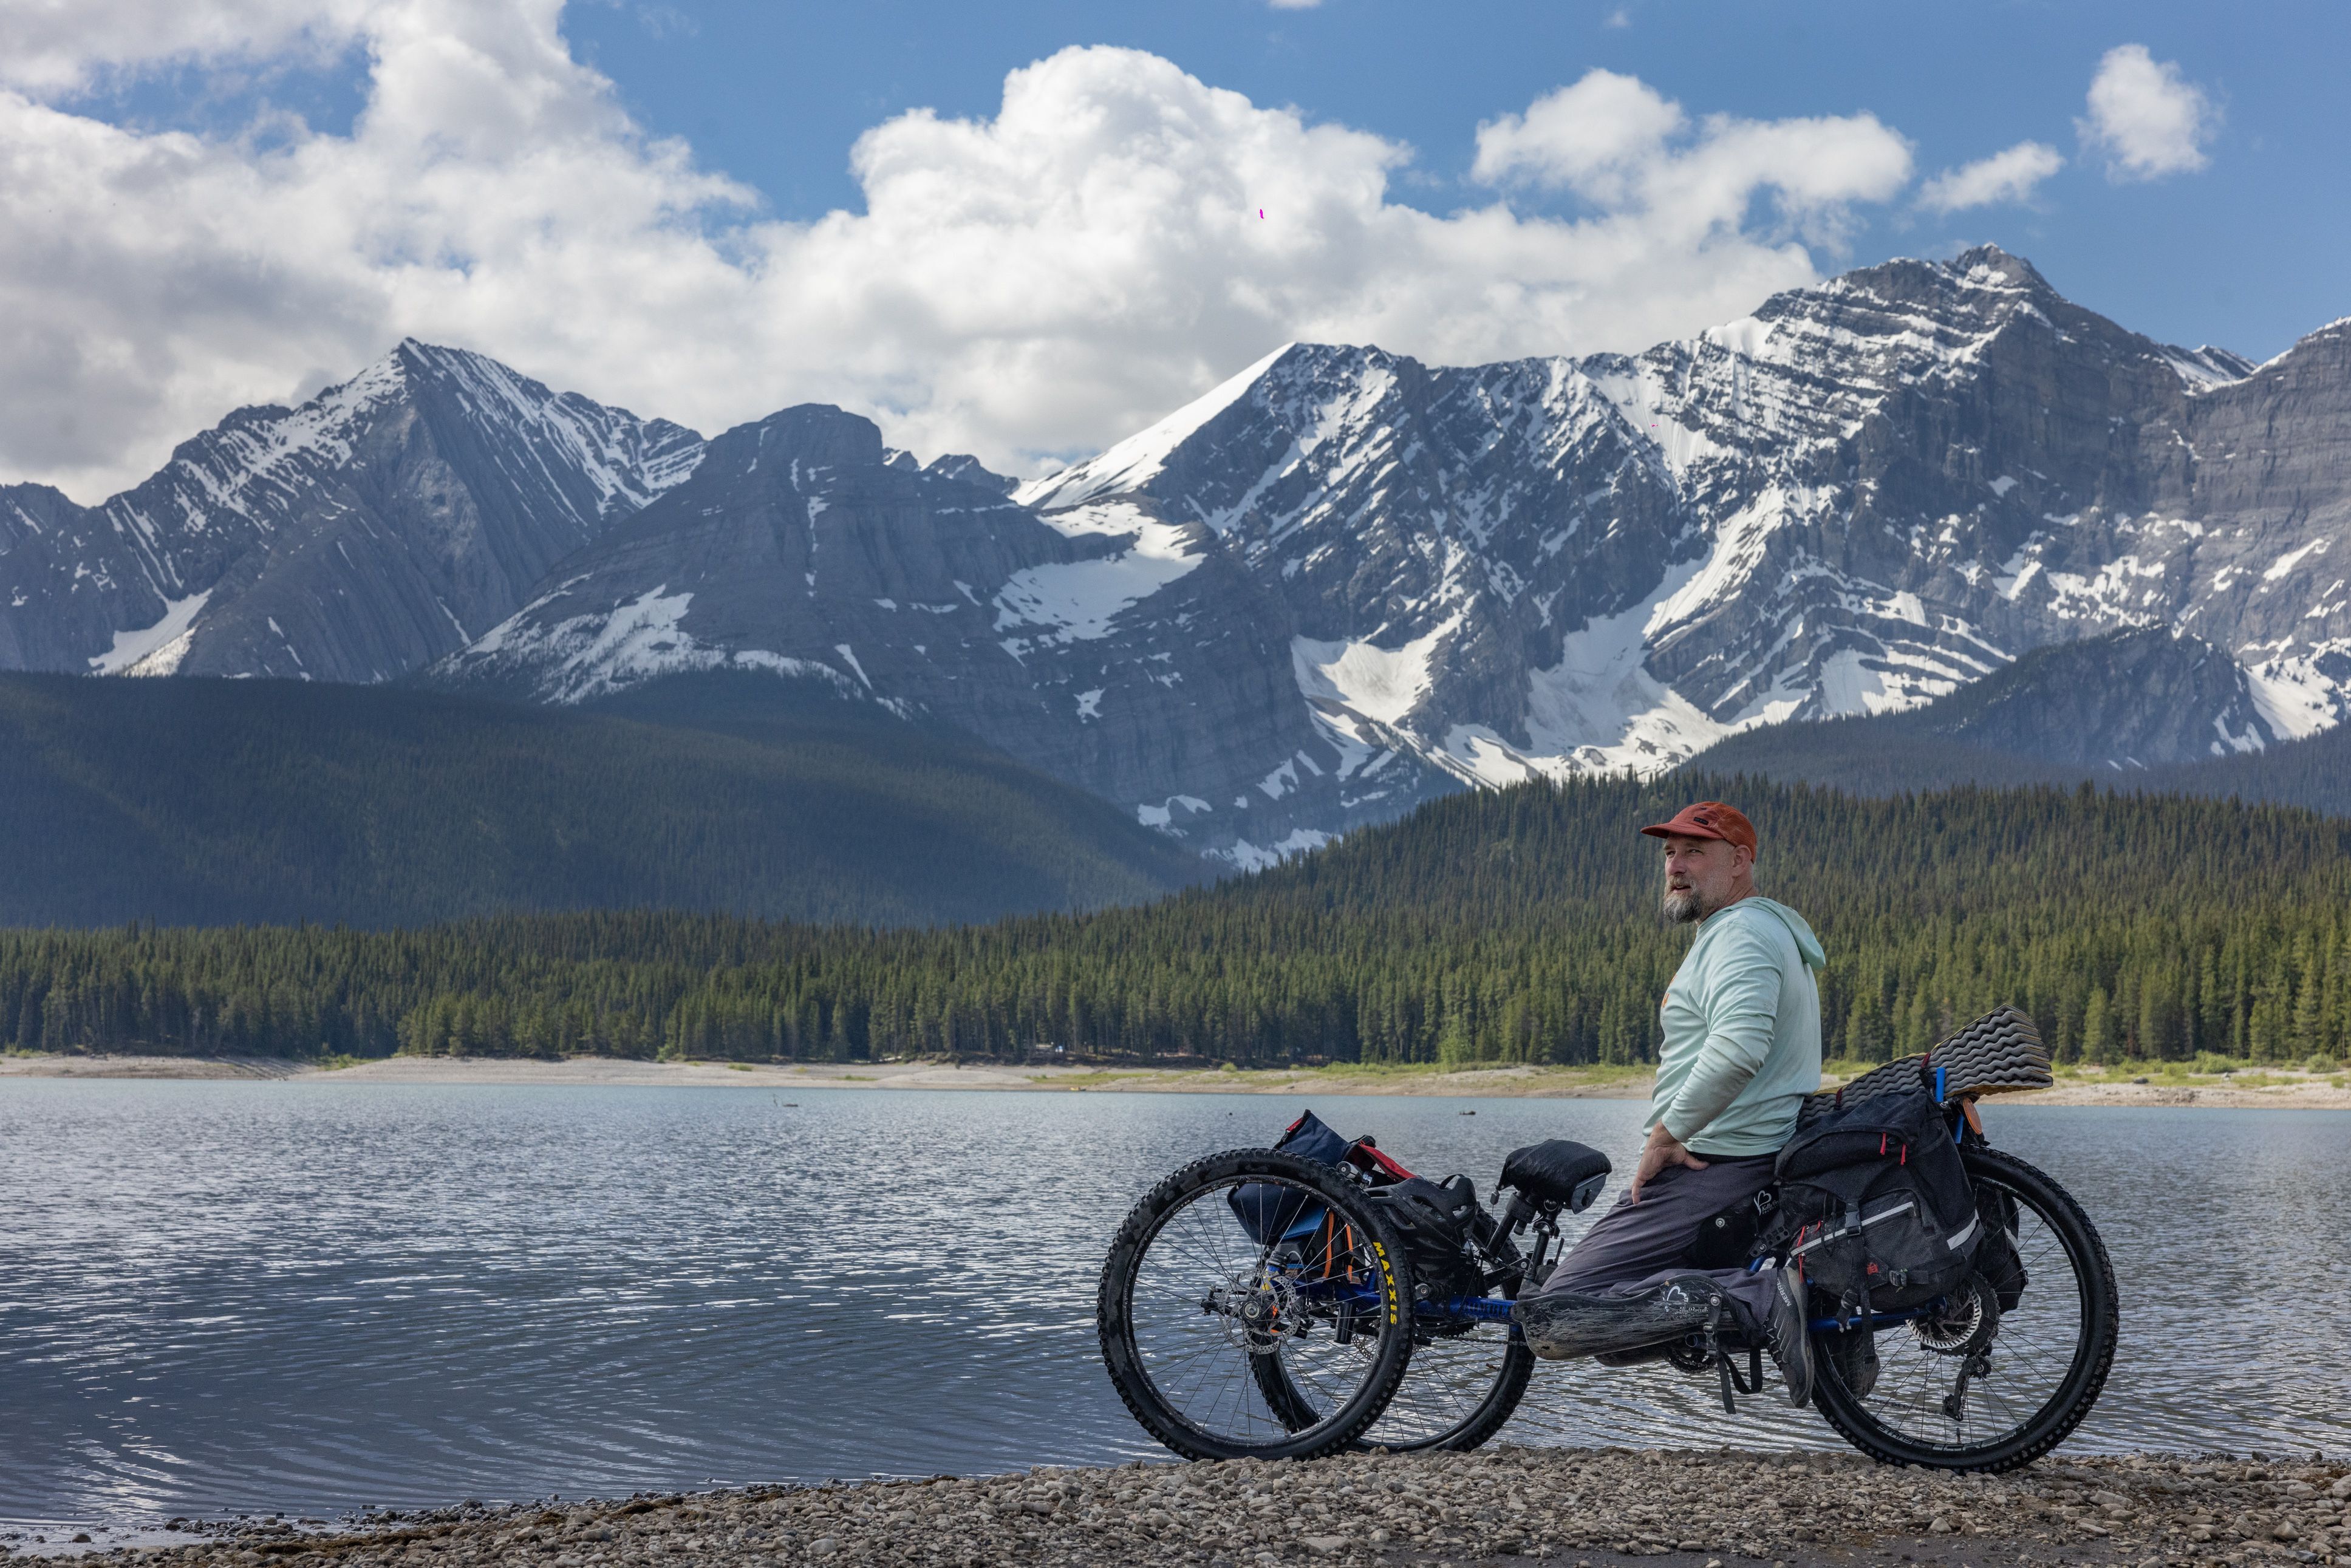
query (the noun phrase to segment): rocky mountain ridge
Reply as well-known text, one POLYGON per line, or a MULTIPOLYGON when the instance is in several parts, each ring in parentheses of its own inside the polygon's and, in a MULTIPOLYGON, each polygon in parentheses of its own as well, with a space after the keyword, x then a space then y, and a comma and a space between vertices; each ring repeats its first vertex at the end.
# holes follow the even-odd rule
MULTIPOLYGON (((1252 866, 1466 784, 1672 766, 1729 735, 1792 720, 1908 711, 1969 687, 2034 650, 2134 629, 2194 640, 2132 654, 2135 685, 2081 724, 2015 709, 1995 720, 2021 744, 2243 755, 2338 724, 2351 697, 2351 601, 2340 560, 2351 516, 2351 319, 2320 329, 2268 364, 2152 341, 2063 299, 2028 263, 1987 246, 1949 262, 1894 261, 1769 299, 1750 318, 1640 353, 1438 369, 1373 348, 1290 344, 1159 423, 1061 473, 1016 486, 960 455, 921 465, 853 414, 793 408, 712 440, 549 392, 473 356, 403 344, 394 415, 347 421, 373 434, 285 487, 297 493, 213 579, 230 597, 194 598, 206 558, 183 541, 149 562, 122 497, 65 528, 53 493, 0 492, 0 548, 39 535, 48 595, 82 617, 0 608, 0 665, 390 677, 433 664, 427 680, 565 704, 712 667, 763 670, 950 721, 1232 863, 1252 866), (384 531, 410 542, 370 566, 401 589, 366 600, 317 558, 384 531), (437 532, 423 473, 462 480, 478 522, 437 532), (500 421, 472 386, 495 373, 533 392, 500 421)), ((243 414, 174 457, 179 496, 243 414)), ((343 388, 281 422, 367 401, 343 388)))
POLYGON ((81 507, 47 486, 0 486, 0 670, 281 676, 352 682, 393 679, 466 643, 518 606, 555 561, 687 476, 703 446, 695 432, 552 391, 479 354, 407 341, 350 381, 297 407, 246 407, 179 448, 155 476, 95 507, 81 507))

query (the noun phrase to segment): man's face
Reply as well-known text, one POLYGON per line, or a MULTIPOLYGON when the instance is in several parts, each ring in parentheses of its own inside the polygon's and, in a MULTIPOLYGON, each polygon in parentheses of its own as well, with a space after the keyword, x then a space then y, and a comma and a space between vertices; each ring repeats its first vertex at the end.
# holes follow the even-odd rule
POLYGON ((1702 920, 1733 901, 1751 862, 1750 852, 1719 840, 1675 836, 1664 839, 1666 883, 1662 906, 1667 918, 1677 923, 1702 920))

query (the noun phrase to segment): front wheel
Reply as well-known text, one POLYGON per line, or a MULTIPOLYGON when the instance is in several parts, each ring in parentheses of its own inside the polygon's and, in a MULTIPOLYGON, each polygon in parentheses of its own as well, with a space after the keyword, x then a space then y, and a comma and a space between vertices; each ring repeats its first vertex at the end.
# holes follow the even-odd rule
POLYGON ((1106 1257, 1098 1296, 1098 1327, 1105 1365, 1124 1403, 1147 1431, 1177 1453, 1197 1459, 1313 1458, 1342 1449, 1371 1426, 1395 1394, 1413 1353, 1409 1265, 1364 1191, 1327 1166, 1262 1149, 1215 1155, 1177 1171, 1145 1196, 1122 1226, 1106 1257), (1278 1412, 1268 1404, 1258 1364, 1278 1356, 1299 1403, 1278 1412))
POLYGON ((1882 1461, 1970 1471, 2004 1471, 2028 1464, 2059 1444, 2085 1417, 2102 1391, 2115 1354, 2119 1315, 2116 1282, 2104 1245, 2080 1206, 2052 1179, 2020 1158, 1972 1145, 1960 1151, 1986 1233, 1978 1249, 1976 1276, 1940 1312, 1878 1330, 1875 1385, 1857 1394, 1848 1380, 1857 1364, 1847 1333, 1816 1333, 1815 1407, 1853 1445, 1882 1461))

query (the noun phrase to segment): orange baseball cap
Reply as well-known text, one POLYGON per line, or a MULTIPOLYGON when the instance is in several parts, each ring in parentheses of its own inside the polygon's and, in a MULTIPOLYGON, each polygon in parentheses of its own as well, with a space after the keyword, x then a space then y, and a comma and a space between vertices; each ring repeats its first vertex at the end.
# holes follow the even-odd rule
POLYGON ((1663 838, 1672 836, 1718 840, 1755 852, 1759 841, 1750 820, 1736 809, 1719 801, 1705 800, 1687 805, 1667 822, 1643 827, 1640 831, 1644 835, 1663 838))

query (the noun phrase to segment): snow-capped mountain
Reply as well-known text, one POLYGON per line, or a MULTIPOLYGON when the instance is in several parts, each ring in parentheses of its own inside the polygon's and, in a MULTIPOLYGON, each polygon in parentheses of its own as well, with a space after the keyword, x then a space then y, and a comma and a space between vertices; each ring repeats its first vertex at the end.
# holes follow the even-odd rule
POLYGON ((2241 749, 2337 723, 2351 677, 2351 612, 2341 559, 2351 510, 2351 323, 2336 323, 2259 370, 2226 351, 2161 346, 2065 302, 2028 264, 1987 246, 1948 264, 1898 261, 1770 299, 1754 317, 1642 353, 1437 370, 1372 349, 1292 346, 1156 428, 1019 494, 1040 508, 1123 504, 1166 523, 1193 522, 1228 542, 1290 610, 1300 691, 1332 723, 1482 781, 1669 764, 1741 727, 1915 706, 1981 677, 2032 648, 2129 626, 2170 626, 2226 648, 2246 669, 2256 707, 2199 716, 2210 749, 2241 749))
POLYGON ((522 603, 553 561, 691 473, 703 444, 695 432, 551 391, 481 355, 409 341, 349 382, 296 408, 246 407, 180 448, 154 477, 96 507, 82 508, 46 486, 0 486, 0 669, 271 675, 362 682, 397 677, 473 640, 522 603))
POLYGON ((2011 747, 2131 746, 2167 757, 2252 750, 2340 723, 2351 690, 2351 319, 2321 329, 2268 364, 2151 341, 2064 300, 2027 263, 1987 246, 1946 262, 1896 261, 1770 299, 1750 318, 1641 353, 1437 369, 1375 349, 1293 344, 1092 460, 1018 487, 960 455, 922 465, 863 420, 828 407, 793 408, 713 440, 557 395, 477 357, 413 346, 302 410, 246 411, 186 448, 150 484, 88 514, 34 486, 0 492, 0 664, 388 677, 434 660, 431 680, 558 702, 581 701, 685 669, 757 668, 957 724, 1208 852, 1247 866, 1467 784, 1675 764, 1729 734, 1789 720, 1917 709, 2042 648, 2132 629, 2175 635, 2102 652, 2107 688, 2053 727, 2027 681, 1968 720, 2011 747))

